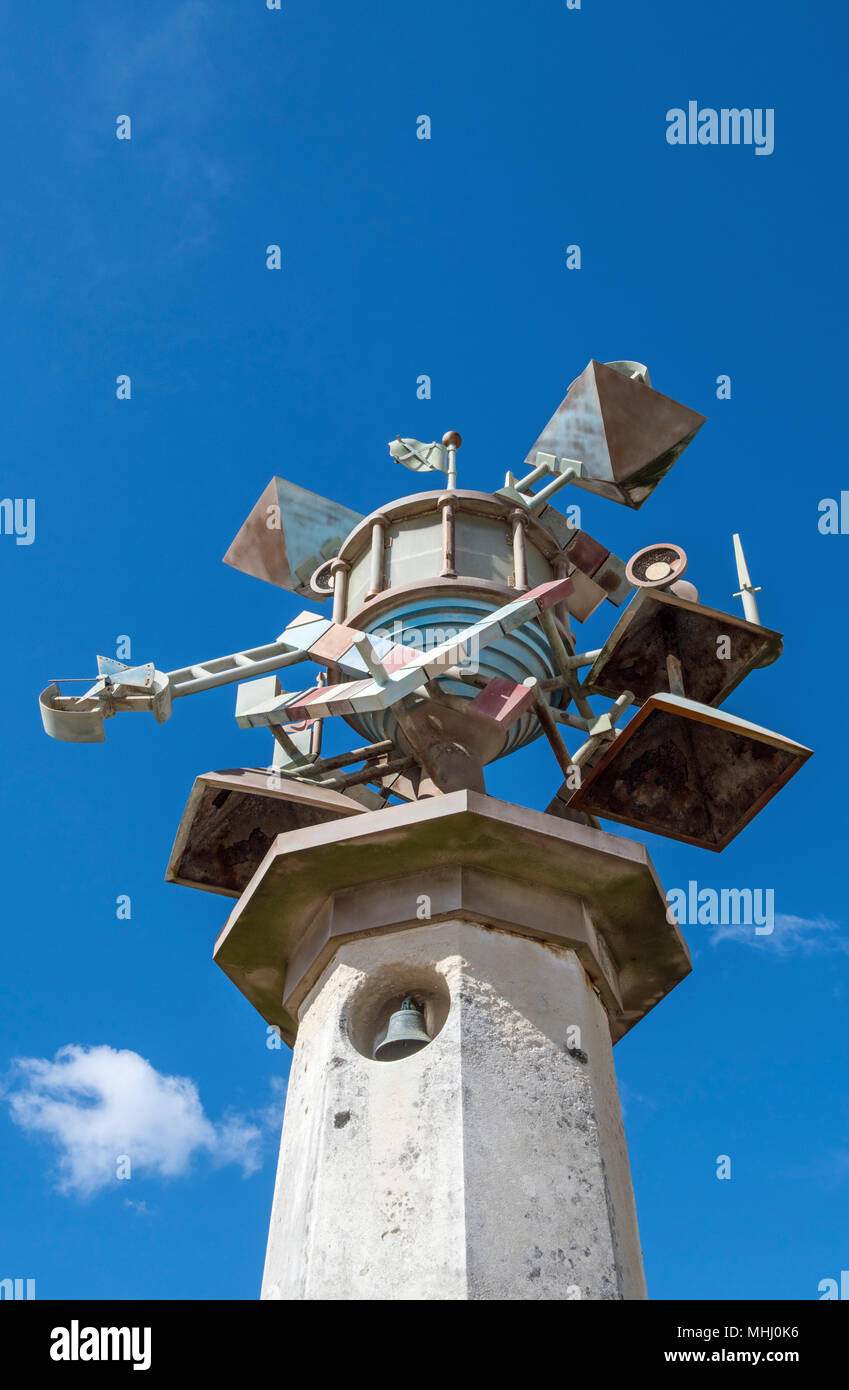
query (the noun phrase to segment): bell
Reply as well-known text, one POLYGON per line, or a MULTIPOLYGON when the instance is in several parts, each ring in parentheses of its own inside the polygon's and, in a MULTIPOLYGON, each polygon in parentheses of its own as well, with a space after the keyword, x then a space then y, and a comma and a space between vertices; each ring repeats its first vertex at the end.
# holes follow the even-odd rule
POLYGON ((403 1002, 400 1009, 391 1015, 385 1037, 376 1048, 374 1055, 375 1060, 388 1061, 400 1059, 413 1054, 428 1044, 432 1040, 425 1029, 424 1016, 411 997, 406 997, 403 1002))

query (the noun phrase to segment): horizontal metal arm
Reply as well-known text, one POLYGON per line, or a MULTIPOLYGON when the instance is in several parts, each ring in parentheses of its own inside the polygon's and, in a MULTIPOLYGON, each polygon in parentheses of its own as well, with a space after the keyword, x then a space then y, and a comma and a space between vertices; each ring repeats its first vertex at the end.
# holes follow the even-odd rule
POLYGON ((110 659, 98 658, 99 677, 84 694, 76 697, 62 695, 57 683, 50 684, 40 697, 42 720, 47 734, 62 741, 77 742, 99 742, 104 740, 103 721, 118 713, 151 711, 159 723, 170 717, 173 700, 235 682, 245 681, 295 664, 308 658, 310 646, 332 625, 330 620, 308 614, 301 615, 273 642, 164 673, 148 668, 125 668, 110 659))
POLYGON ((278 641, 273 643, 225 656, 167 673, 173 700, 189 695, 269 673, 303 661, 306 657, 306 652, 299 648, 293 650, 291 642, 278 641))

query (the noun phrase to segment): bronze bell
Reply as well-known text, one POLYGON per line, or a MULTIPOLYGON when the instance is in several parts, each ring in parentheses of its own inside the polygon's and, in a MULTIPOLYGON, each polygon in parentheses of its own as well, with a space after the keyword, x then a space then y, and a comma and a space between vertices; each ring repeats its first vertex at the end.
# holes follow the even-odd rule
POLYGON ((401 1008, 391 1015, 385 1036, 376 1048, 374 1055, 375 1060, 386 1061, 400 1059, 413 1054, 432 1041, 425 1028, 424 1016, 412 998, 408 996, 402 1003, 401 1008))

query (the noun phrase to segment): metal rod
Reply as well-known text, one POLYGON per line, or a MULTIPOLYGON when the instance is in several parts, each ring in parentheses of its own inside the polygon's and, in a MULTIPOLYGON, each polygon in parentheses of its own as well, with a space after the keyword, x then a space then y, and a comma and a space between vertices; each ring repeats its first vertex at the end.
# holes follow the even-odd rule
POLYGON ((669 688, 670 693, 684 698, 686 694, 684 687, 682 667, 679 658, 673 653, 669 652, 666 656, 666 665, 669 688))
POLYGON ((347 604, 348 578, 351 566, 347 561, 336 558, 331 563, 331 573, 333 580, 333 602, 332 617, 334 622, 341 624, 344 620, 347 604))
POLYGON ((325 758, 318 761, 312 765, 312 772, 317 773, 322 773, 340 768, 366 759, 378 757, 394 750, 395 745, 390 739, 379 742, 325 758))
MULTIPOLYGON (((554 612, 561 631, 567 634, 570 642, 574 643, 570 620, 568 597, 554 605, 554 612)), ((560 555, 553 557, 552 564, 556 579, 568 578, 574 568, 565 553, 561 553, 560 555)))
POLYGON ((602 735, 591 735, 578 749, 573 756, 572 762, 576 767, 580 767, 599 744, 606 741, 606 737, 602 735))
POLYGON ((755 594, 761 591, 760 585, 756 587, 752 585, 739 533, 734 533, 733 540, 738 579, 741 588, 734 595, 741 598, 746 620, 756 625, 760 625, 758 606, 755 594))
POLYGON ((542 478, 549 475, 551 471, 551 465, 547 463, 536 466, 525 478, 514 484, 516 491, 523 494, 529 491, 532 486, 542 478))
POLYGON ((342 790, 348 787, 379 780, 389 774, 402 771, 412 765, 416 760, 410 756, 399 756, 394 759, 390 759, 383 763, 364 768, 356 772, 344 775, 340 777, 322 780, 319 785, 336 790, 342 790))
POLYGON ((580 713, 590 719, 595 718, 594 713, 585 695, 582 694, 575 671, 570 664, 570 656, 558 630, 551 609, 540 613, 539 619, 548 640, 557 664, 566 681, 566 685, 580 713))
POLYGON ((298 748, 290 736, 278 725, 270 725, 270 730, 275 741, 284 749, 293 765, 302 765, 307 763, 307 759, 298 748))
POLYGON ((530 677, 523 683, 533 691, 537 716, 559 765, 565 776, 570 776, 573 770, 574 762, 553 718, 551 710, 540 687, 540 683, 535 677, 530 677))
MULTIPOLYGON (((592 665, 601 654, 602 648, 597 650, 569 656, 567 662, 570 668, 576 670, 583 666, 592 665)), ((544 678, 540 683, 542 689, 546 691, 561 689, 567 685, 566 677, 544 678)))
POLYGON ((455 502, 453 498, 442 495, 437 503, 442 511, 442 562, 441 577, 456 577, 455 506, 455 502))
POLYGON ((462 436, 455 430, 450 430, 444 434, 441 443, 447 454, 446 461, 447 486, 448 490, 455 490, 457 483, 457 472, 456 453, 462 442, 462 436))
POLYGON ((634 692, 626 690, 617 697, 608 713, 612 723, 616 723, 621 716, 634 702, 636 697, 634 692))
POLYGON ((386 517, 380 516, 374 519, 372 527, 371 544, 370 578, 368 591, 366 595, 367 600, 375 597, 383 589, 384 573, 385 530, 386 517))
MULTIPOLYGON (((617 736, 617 731, 611 728, 591 735, 579 748, 574 755, 573 762, 576 766, 580 766, 598 745, 612 742, 617 736)), ((614 702, 607 712, 607 716, 611 725, 615 724, 635 700, 634 692, 624 691, 614 702)))
MULTIPOLYGON (((320 755, 322 744, 324 718, 317 718, 313 723, 310 732, 310 753, 314 762, 320 755)), ((321 672, 318 677, 317 684, 322 688, 326 686, 328 682, 327 672, 321 672)))
POLYGON ((530 509, 537 512, 553 495, 574 478, 578 476, 578 470, 574 467, 567 467, 545 487, 530 500, 530 509))
POLYGON ((565 724, 587 734, 590 722, 587 718, 562 710, 549 706, 552 717, 556 722, 565 724))
POLYGON ((510 514, 512 529, 513 561, 514 572, 513 577, 515 589, 528 589, 527 559, 525 529, 527 522, 527 512, 517 507, 510 514))
POLYGON ((447 452, 447 488, 452 490, 456 488, 457 480, 456 446, 450 445, 447 452))

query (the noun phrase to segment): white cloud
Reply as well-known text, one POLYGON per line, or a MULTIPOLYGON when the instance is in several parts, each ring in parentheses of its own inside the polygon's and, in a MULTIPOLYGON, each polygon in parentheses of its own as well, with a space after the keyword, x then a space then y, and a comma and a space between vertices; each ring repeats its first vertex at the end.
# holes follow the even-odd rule
POLYGON ((735 924, 718 926, 711 932, 711 944, 716 945, 725 940, 773 950, 781 955, 792 952, 848 952, 849 943, 840 924, 823 917, 809 918, 777 913, 772 933, 757 934, 753 925, 735 924))
MULTIPOLYGON (((206 1116, 195 1083, 187 1077, 163 1075, 135 1051, 71 1044, 59 1049, 54 1058, 17 1058, 4 1094, 15 1123, 30 1134, 42 1134, 58 1148, 58 1190, 84 1197, 117 1181, 118 1156, 129 1156, 133 1174, 171 1178, 187 1174, 195 1157, 204 1154, 217 1164, 237 1163, 246 1177, 261 1165, 266 1112, 260 1112, 259 1121, 229 1113, 216 1123, 206 1116)), ((279 1112, 278 1095, 273 1103, 279 1112)))
POLYGON ((251 1117, 264 1129, 269 1131, 278 1138, 281 1131, 287 1093, 288 1078, 274 1076, 271 1081, 272 1098, 262 1110, 252 1113, 251 1117))

